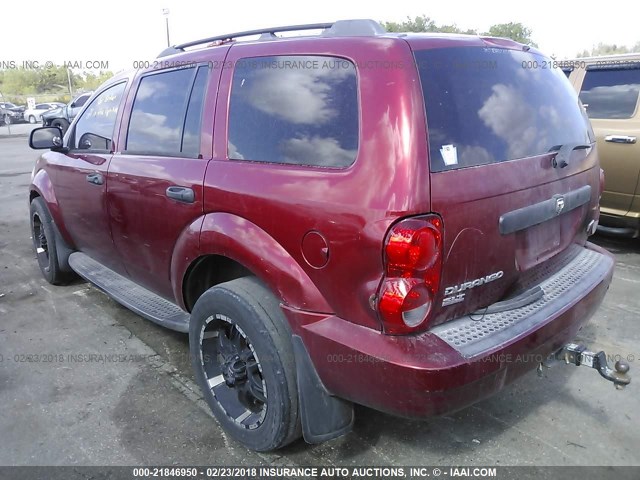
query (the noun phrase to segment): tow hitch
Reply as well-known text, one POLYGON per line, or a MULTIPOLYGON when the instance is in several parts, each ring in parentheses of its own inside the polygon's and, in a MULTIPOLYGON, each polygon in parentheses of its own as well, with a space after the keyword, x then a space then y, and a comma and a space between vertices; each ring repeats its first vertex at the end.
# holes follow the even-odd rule
POLYGON ((573 364, 577 366, 584 366, 596 369, 603 378, 612 382, 616 389, 622 389, 630 383, 631 379, 628 373, 630 368, 629 364, 625 361, 621 359, 615 362, 614 369, 609 368, 605 352, 601 351, 597 353, 588 351, 586 346, 572 343, 566 345, 556 353, 551 355, 547 361, 540 363, 537 369, 538 373, 541 377, 545 368, 549 368, 556 361, 563 361, 567 364, 573 364))

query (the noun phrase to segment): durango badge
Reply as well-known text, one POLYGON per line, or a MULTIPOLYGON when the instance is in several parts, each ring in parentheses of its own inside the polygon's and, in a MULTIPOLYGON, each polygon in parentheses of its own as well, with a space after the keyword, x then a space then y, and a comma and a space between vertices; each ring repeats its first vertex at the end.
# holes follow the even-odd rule
POLYGON ((470 281, 465 282, 461 284, 448 287, 445 290, 445 298, 443 299, 442 306, 452 305, 464 301, 465 293, 466 290, 471 289, 502 278, 504 274, 502 270, 489 275, 470 281))

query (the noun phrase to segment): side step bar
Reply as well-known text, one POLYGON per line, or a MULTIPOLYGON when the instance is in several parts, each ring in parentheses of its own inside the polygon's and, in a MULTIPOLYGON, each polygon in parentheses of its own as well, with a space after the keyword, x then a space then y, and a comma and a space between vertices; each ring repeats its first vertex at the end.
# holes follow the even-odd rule
POLYGON ((81 252, 75 252, 70 255, 68 262, 70 267, 80 276, 93 284, 112 298, 124 306, 143 317, 171 330, 187 333, 189 328, 190 315, 173 303, 136 284, 130 280, 97 262, 81 252))

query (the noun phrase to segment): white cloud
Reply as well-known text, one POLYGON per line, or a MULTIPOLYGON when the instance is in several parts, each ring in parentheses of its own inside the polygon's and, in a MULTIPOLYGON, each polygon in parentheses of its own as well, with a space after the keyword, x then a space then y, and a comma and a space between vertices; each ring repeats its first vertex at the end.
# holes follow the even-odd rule
POLYGON ((333 167, 349 165, 354 161, 357 150, 350 150, 342 148, 337 140, 331 137, 323 138, 315 136, 311 138, 305 137, 301 138, 289 139, 280 146, 286 162, 296 164, 307 164, 328 167, 333 167))
MULTIPOLYGON (((342 68, 333 69, 329 68, 297 69, 286 68, 279 68, 250 69, 251 81, 246 83, 244 78, 234 87, 238 89, 248 88, 247 101, 254 107, 272 116, 297 124, 305 124, 310 125, 327 123, 337 115, 337 111, 330 105, 330 95, 332 88, 328 78, 333 82, 353 73, 354 69, 342 68)), ((304 57, 294 57, 302 61, 308 60, 318 62, 318 58, 304 57)))

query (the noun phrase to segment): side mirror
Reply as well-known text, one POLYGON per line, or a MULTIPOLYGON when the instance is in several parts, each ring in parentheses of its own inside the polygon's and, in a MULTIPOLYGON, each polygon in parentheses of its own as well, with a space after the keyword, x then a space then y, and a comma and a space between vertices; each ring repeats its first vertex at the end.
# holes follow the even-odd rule
POLYGON ((63 147, 63 134, 59 127, 42 127, 32 130, 29 139, 29 146, 33 149, 49 149, 58 150, 63 147))
POLYGON ((71 107, 69 108, 74 108, 76 107, 76 103, 74 102, 72 102, 69 106, 71 107))

